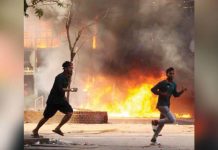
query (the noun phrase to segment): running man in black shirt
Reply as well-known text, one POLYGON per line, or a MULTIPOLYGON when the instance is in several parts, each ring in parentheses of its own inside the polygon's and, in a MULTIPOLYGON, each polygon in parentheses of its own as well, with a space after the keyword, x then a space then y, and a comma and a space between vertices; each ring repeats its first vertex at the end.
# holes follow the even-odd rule
POLYGON ((64 71, 58 75, 56 77, 54 83, 47 100, 47 104, 43 114, 44 117, 41 119, 36 127, 32 132, 34 137, 38 137, 39 136, 38 131, 42 125, 48 121, 58 110, 66 115, 62 118, 62 119, 59 125, 53 130, 52 131, 58 134, 63 136, 64 135, 62 131, 59 129, 71 118, 73 111, 73 110, 71 106, 67 100, 65 96, 65 92, 69 91, 74 92, 78 91, 77 90, 77 88, 68 89, 68 85, 70 78, 72 75, 73 64, 71 62, 67 61, 62 64, 62 66, 64 71))
POLYGON ((182 90, 179 92, 177 92, 176 83, 173 81, 174 77, 174 68, 171 67, 167 69, 166 72, 167 79, 159 82, 159 83, 154 86, 151 90, 155 95, 158 95, 158 99, 157 108, 160 112, 160 119, 158 120, 152 120, 152 124, 153 128, 155 125, 156 129, 154 130, 154 134, 151 140, 152 144, 156 143, 156 140, 163 127, 165 123, 175 123, 176 121, 176 119, 172 112, 170 110, 170 99, 172 95, 175 97, 179 97, 183 92, 187 90, 187 89, 182 87, 182 90))

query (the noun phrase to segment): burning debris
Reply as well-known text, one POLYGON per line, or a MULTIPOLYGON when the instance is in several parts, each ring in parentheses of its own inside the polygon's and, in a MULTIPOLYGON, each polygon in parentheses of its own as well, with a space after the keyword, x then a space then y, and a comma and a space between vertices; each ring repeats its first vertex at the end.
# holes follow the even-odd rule
POLYGON ((155 84, 156 79, 151 77, 145 77, 141 76, 138 81, 136 78, 132 80, 125 78, 119 77, 115 79, 107 76, 100 75, 95 77, 90 81, 84 81, 85 88, 82 90, 88 94, 87 101, 80 107, 95 110, 107 110, 109 116, 130 117, 156 117, 159 115, 155 109, 155 105, 156 99, 154 95, 150 91, 151 87, 155 84))

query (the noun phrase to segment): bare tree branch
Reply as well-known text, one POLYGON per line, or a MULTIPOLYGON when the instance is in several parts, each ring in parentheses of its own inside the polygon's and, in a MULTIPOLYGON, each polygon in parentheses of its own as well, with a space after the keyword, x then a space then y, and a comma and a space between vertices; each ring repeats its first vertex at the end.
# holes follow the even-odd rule
POLYGON ((95 20, 95 21, 88 24, 82 27, 78 32, 76 39, 74 43, 73 48, 75 54, 79 51, 86 41, 89 41, 87 40, 86 40, 81 44, 77 50, 76 52, 74 49, 83 31, 92 26, 93 25, 98 24, 96 23, 100 20, 103 20, 108 14, 110 9, 107 9, 103 15, 101 16, 103 17, 97 16, 95 20))
MULTIPOLYGON (((85 30, 91 26, 95 24, 100 20, 104 19, 107 15, 109 11, 109 9, 107 9, 105 13, 104 13, 101 18, 101 16, 97 16, 95 20, 93 21, 95 22, 92 22, 82 27, 77 33, 77 35, 73 44, 73 46, 72 46, 70 34, 70 27, 72 20, 72 4, 69 11, 67 22, 66 20, 66 24, 67 36, 70 52, 71 52, 71 56, 70 58, 72 63, 73 61, 73 60, 76 54, 81 48, 86 41, 82 43, 77 51, 75 51, 75 49, 76 45, 80 38, 84 30, 85 30)), ((72 78, 71 76, 68 84, 68 88, 70 88, 72 78)), ((70 93, 68 90, 67 95, 67 99, 69 102, 70 93)))
MULTIPOLYGON (((72 6, 71 4, 69 11, 68 17, 66 23, 67 36, 69 47, 70 52, 71 54, 71 62, 74 60, 72 58, 74 57, 73 54, 73 50, 71 41, 70 32, 69 33, 70 26, 72 19, 72 9, 71 11, 72 6)), ((68 84, 68 88, 70 89, 71 81, 72 77, 70 77, 68 84)), ((67 99, 69 103, 70 91, 67 91, 67 99)))
POLYGON ((35 14, 40 18, 43 14, 43 10, 42 7, 45 6, 49 6, 56 5, 60 7, 65 7, 65 8, 71 4, 64 2, 60 0, 31 0, 30 4, 27 4, 27 0, 24 0, 24 12, 25 16, 28 16, 27 11, 28 8, 33 8, 35 10, 35 14), (40 9, 40 13, 39 11, 40 9))
POLYGON ((69 12, 66 23, 67 37, 70 51, 72 51, 72 47, 70 35, 69 30, 72 18, 72 16, 71 7, 69 11, 69 12))

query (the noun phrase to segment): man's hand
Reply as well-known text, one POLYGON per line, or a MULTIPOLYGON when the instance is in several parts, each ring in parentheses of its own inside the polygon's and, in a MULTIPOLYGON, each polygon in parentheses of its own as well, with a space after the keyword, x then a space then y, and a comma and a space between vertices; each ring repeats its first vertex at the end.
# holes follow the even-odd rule
POLYGON ((78 88, 71 88, 72 93, 73 92, 77 92, 78 90, 78 88))
POLYGON ((184 92, 187 91, 187 88, 184 88, 182 85, 182 90, 180 91, 184 92))
POLYGON ((62 89, 66 92, 70 91, 71 92, 77 92, 78 90, 78 88, 69 88, 71 89, 68 88, 64 88, 62 89))

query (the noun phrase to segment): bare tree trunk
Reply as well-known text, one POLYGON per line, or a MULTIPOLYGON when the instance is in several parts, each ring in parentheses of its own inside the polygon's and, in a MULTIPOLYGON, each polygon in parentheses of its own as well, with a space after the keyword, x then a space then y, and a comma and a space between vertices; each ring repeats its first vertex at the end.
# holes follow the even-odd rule
MULTIPOLYGON (((70 26, 72 19, 72 7, 70 7, 70 8, 66 24, 67 36, 69 46, 70 54, 70 61, 73 62, 73 60, 76 54, 77 51, 78 53, 78 49, 76 52, 75 49, 76 45, 80 38, 83 31, 84 30, 89 27, 95 24, 96 24, 97 20, 99 20, 100 17, 96 17, 99 19, 97 19, 93 22, 85 26, 84 26, 78 31, 77 36, 73 44, 73 47, 72 45, 70 35, 70 26)), ((110 9, 106 10, 105 15, 104 13, 101 19, 105 18, 109 11, 109 10, 110 9)), ((71 76, 69 81, 68 84, 68 88, 70 89, 71 82, 72 76, 71 76)), ((70 92, 69 90, 67 93, 67 99, 69 103, 70 92)))
MULTIPOLYGON (((73 56, 72 58, 73 54, 72 55, 73 51, 71 43, 70 35, 69 30, 71 22, 72 16, 71 7, 69 13, 68 18, 66 24, 67 36, 69 47, 71 54, 71 59, 70 59, 72 63, 73 61, 73 56)), ((67 100, 69 103, 70 92, 71 91, 67 91, 67 100)), ((70 90, 71 80, 72 76, 71 76, 69 81, 68 83, 68 87, 70 90)))
MULTIPOLYGON (((72 63, 74 58, 76 54, 76 53, 74 49, 75 49, 76 44, 78 41, 81 35, 83 29, 79 30, 79 31, 75 40, 73 46, 72 45, 70 36, 70 32, 69 29, 70 31, 70 26, 72 19, 72 12, 71 7, 70 9, 67 21, 66 24, 67 36, 70 52, 70 60, 72 63)), ((69 81, 68 84, 68 88, 70 89, 71 82, 72 76, 71 76, 69 81)), ((69 90, 67 93, 67 99, 69 103, 70 92, 69 90)))

